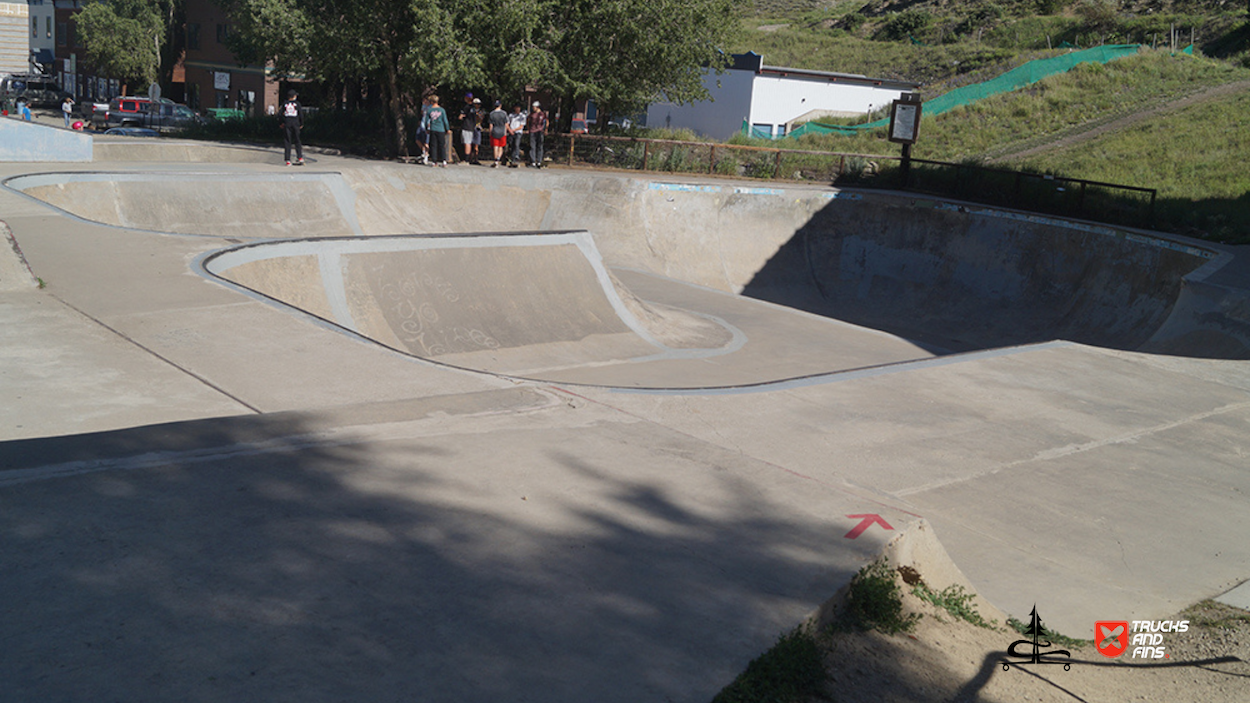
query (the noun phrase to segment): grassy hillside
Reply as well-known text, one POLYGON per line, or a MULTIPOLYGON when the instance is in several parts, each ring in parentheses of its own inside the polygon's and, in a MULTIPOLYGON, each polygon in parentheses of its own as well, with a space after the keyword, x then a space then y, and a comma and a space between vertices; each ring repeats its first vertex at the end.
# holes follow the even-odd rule
POLYGON ((929 91, 942 92, 962 84, 976 82, 1050 51, 1073 47, 1083 48, 1105 43, 1134 43, 1170 48, 1173 29, 1182 47, 1193 39, 1203 54, 1244 62, 1250 57, 1250 33, 1245 31, 1246 4, 1211 0, 959 0, 759 0, 745 14, 739 42, 730 48, 735 52, 752 50, 763 55, 767 64, 855 73, 923 82, 929 91))
MULTIPOLYGON (((1227 62, 1160 51, 1147 51, 1140 55, 1103 64, 1084 64, 1067 73, 1053 76, 1023 90, 996 96, 924 121, 920 137, 912 152, 915 157, 947 161, 984 160, 1064 135, 1070 131, 1187 96, 1212 86, 1250 79, 1250 70, 1227 62)), ((898 153, 900 147, 885 140, 884 128, 853 137, 807 135, 792 141, 799 148, 819 149, 859 153, 898 153)), ((769 141, 733 139, 737 142, 768 145, 769 141)))
MULTIPOLYGON (((991 163, 1043 173, 1159 189, 1160 227, 1224 241, 1250 243, 1250 182, 1243 165, 1250 160, 1250 98, 1247 90, 1200 101, 1183 109, 1160 109, 1219 87, 1250 80, 1250 23, 1245 2, 1210 0, 871 0, 758 0, 742 17, 743 30, 734 51, 753 50, 764 55, 765 63, 919 81, 927 99, 964 84, 985 80, 1032 59, 1101 43, 1139 43, 1159 48, 1102 66, 1086 65, 1011 94, 1001 95, 924 121, 913 156, 943 161, 991 163), (1187 46, 1193 37, 1195 56, 1174 53, 1171 48, 1187 46), (1099 135, 1065 148, 1067 142, 1089 134, 1099 135), (1150 114, 1149 118, 1120 123, 1127 116, 1150 114)), ((899 154, 880 131, 851 137, 809 135, 788 143, 800 148, 871 154, 899 154)), ((775 142, 734 137, 733 142, 776 146, 775 142)))
POLYGON ((1010 165, 1032 171, 1067 174, 1080 173, 1082 178, 1129 184, 1148 184, 1159 189, 1159 219, 1172 224, 1177 232, 1233 243, 1250 243, 1250 171, 1245 166, 1250 153, 1250 90, 1242 90, 1219 99, 1201 102, 1172 113, 1147 119, 1129 129, 1118 131, 1093 141, 1051 151, 1010 165))

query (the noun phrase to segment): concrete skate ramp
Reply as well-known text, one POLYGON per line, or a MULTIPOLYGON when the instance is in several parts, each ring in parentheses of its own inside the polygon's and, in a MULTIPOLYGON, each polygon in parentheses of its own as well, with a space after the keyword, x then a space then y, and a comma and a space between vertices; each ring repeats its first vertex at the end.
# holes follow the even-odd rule
POLYGON ((48 125, 14 119, 2 119, 0 123, 0 162, 91 162, 93 137, 89 134, 59 128, 48 125))
POLYGON ((92 150, 93 160, 99 162, 141 162, 145 163, 162 162, 189 163, 263 163, 280 164, 284 158, 278 149, 264 149, 246 146, 233 146, 211 145, 202 142, 175 140, 166 138, 154 139, 141 139, 103 135, 97 135, 92 150))
POLYGON ((1250 359, 1250 299, 1242 282, 1221 280, 1233 255, 1226 249, 1192 240, 890 193, 833 191, 823 187, 762 188, 718 183, 664 183, 617 175, 571 171, 539 173, 368 166, 333 173, 267 174, 48 174, 10 179, 8 185, 86 219, 129 227, 231 237, 336 236, 515 230, 588 230, 609 268, 622 267, 772 302, 895 334, 940 353, 1063 339, 1107 347, 1192 356, 1250 359))
POLYGON ((570 367, 677 357, 688 359, 727 353, 735 339, 734 331, 714 321, 685 312, 648 305, 629 296, 604 267, 589 235, 584 232, 446 237, 388 237, 308 240, 245 246, 214 255, 204 263, 209 273, 400 351, 453 366, 504 374, 545 377, 544 372, 570 367))
POLYGON ((118 227, 184 234, 254 238, 260 233, 267 237, 338 236, 361 233, 353 214, 353 196, 340 179, 327 178, 319 174, 233 174, 180 172, 176 173, 55 173, 16 177, 7 181, 6 185, 84 219, 118 227))
MULTIPOLYGON (((1058 223, 1050 218, 932 202, 864 198, 819 211, 765 265, 744 289, 745 294, 884 330, 929 343, 936 349, 961 351, 1062 339, 1111 348, 1183 351, 1184 344, 1153 339, 1172 314, 1187 277, 1215 262, 1218 254, 1208 249, 1081 223, 1058 223)), ((1204 344, 1191 352, 1246 357, 1247 348, 1234 331, 1219 344, 1204 344)))

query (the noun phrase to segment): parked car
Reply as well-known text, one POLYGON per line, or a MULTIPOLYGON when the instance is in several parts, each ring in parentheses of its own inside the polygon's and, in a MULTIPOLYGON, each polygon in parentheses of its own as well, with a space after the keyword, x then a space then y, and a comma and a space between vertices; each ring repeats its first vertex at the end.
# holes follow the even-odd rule
POLYGON ((0 93, 6 103, 22 100, 32 107, 45 108, 59 107, 64 98, 71 95, 62 90, 54 77, 41 74, 9 74, 0 79, 0 93))
POLYGON ((106 135, 138 137, 155 137, 159 136, 158 132, 149 128, 133 127, 115 127, 105 130, 106 135))
POLYGON ((153 129, 160 131, 183 129, 204 122, 203 118, 188 107, 165 99, 153 101, 146 97, 124 96, 113 98, 102 116, 98 106, 94 107, 92 121, 98 127, 139 127, 153 129))
MULTIPOLYGON (((110 104, 107 102, 94 101, 90 103, 89 122, 94 129, 101 130, 107 129, 110 104)), ((87 108, 84 107, 84 113, 87 108)))

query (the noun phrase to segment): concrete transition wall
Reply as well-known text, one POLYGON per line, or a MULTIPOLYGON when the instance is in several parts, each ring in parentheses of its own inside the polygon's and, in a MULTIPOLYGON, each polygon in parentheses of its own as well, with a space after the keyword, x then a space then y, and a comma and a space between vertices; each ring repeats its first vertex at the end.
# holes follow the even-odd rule
POLYGON ((1226 250, 1189 240, 886 193, 833 191, 819 187, 760 188, 742 185, 658 183, 624 176, 573 172, 544 174, 494 173, 486 180, 475 170, 432 170, 375 166, 334 173, 223 178, 188 189, 167 177, 54 174, 9 180, 10 185, 88 219, 132 227, 163 222, 176 232, 241 235, 255 223, 288 219, 292 236, 366 235, 586 229, 608 266, 642 269, 698 285, 745 294, 899 334, 940 353, 1059 339, 1117 348, 1199 356, 1250 358, 1250 307, 1244 290, 1213 284, 1207 279, 1233 258, 1226 250), (166 200, 181 216, 146 214, 166 200))
POLYGON ((0 117, 0 161, 11 162, 91 162, 93 157, 91 135, 49 126, 27 122, 18 119, 0 117))

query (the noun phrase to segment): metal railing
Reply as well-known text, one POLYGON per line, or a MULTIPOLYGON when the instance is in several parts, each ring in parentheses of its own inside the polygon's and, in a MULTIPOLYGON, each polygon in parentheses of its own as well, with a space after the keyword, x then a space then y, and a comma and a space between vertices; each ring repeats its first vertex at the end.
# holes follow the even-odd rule
POLYGON ((1078 217, 1143 227, 1152 223, 1157 195, 1156 189, 1032 173, 970 164, 945 162, 912 158, 905 169, 902 156, 832 152, 584 134, 552 135, 548 153, 553 160, 572 167, 592 167, 804 182, 829 183, 834 185, 898 189, 1024 210, 1078 217))

